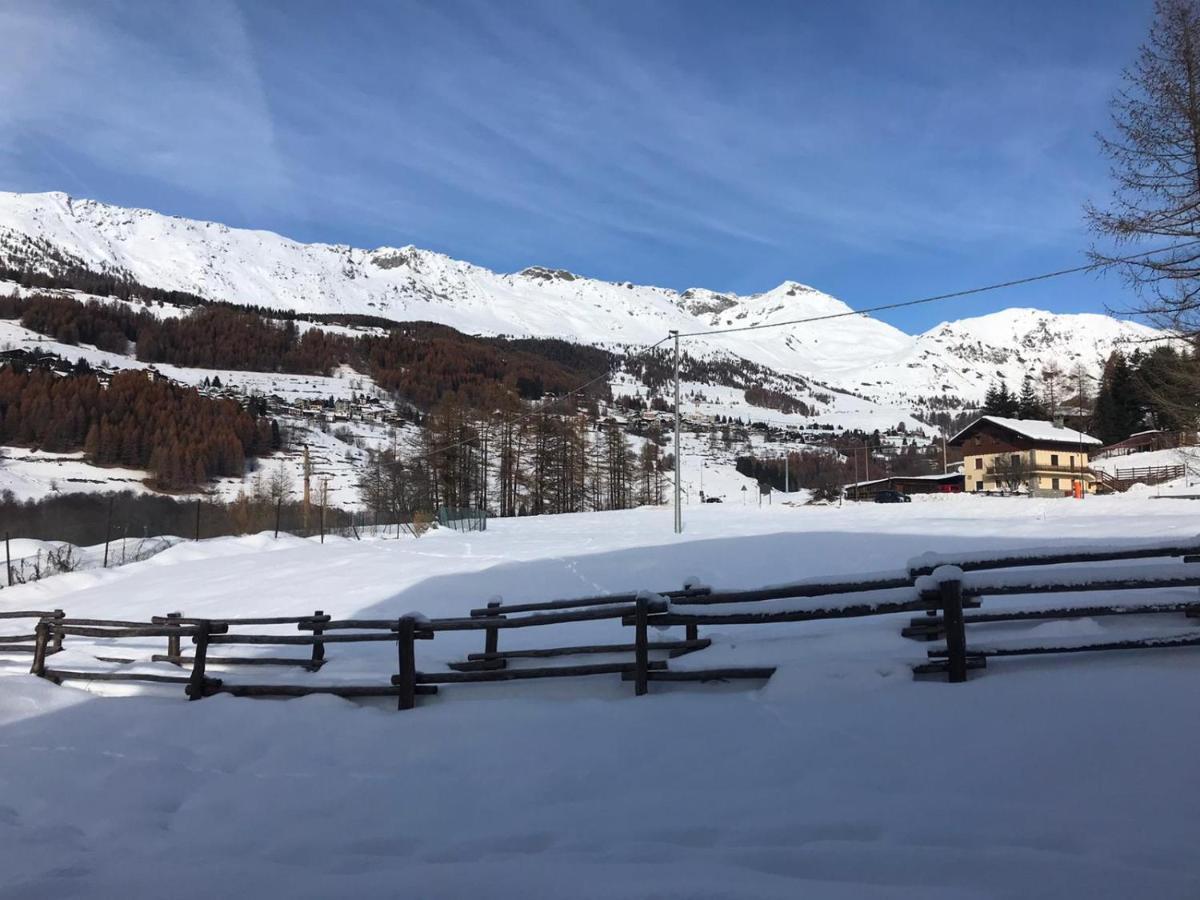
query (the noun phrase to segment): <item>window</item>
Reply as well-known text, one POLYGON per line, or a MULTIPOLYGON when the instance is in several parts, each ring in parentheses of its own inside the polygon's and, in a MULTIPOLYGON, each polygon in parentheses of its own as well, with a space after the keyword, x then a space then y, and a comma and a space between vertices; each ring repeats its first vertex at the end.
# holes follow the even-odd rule
POLYGON ((1054 490, 1060 490, 1060 478, 1051 478, 1051 488, 1054 490))
POLYGON ((975 469, 983 469, 983 457, 975 457, 975 469))
POLYGON ((1011 463, 1014 467, 1020 465, 1020 454, 1013 453, 1015 454, 1011 454, 1011 463))
POLYGON ((1056 454, 1052 454, 1050 458, 1050 464, 1053 466, 1059 466, 1059 456, 1056 454))
POLYGON ((978 492, 982 492, 984 489, 984 481, 977 481, 976 483, 975 490, 978 492))
POLYGON ((1075 456, 1073 455, 1069 457, 1070 461, 1070 465, 1073 469, 1074 468, 1075 464, 1075 456))

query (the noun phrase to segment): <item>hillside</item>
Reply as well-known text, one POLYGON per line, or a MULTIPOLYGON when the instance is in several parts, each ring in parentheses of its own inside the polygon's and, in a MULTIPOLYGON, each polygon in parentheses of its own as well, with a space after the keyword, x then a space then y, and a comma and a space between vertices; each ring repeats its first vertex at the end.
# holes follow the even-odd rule
MULTIPOLYGON (((0 193, 0 266, 53 273, 71 264, 116 274, 156 288, 186 292, 210 299, 308 314, 370 315, 398 321, 428 321, 447 325, 469 334, 553 337, 629 351, 662 339, 671 328, 685 332, 763 324, 850 313, 848 304, 793 280, 761 293, 745 296, 701 288, 685 290, 601 281, 538 265, 506 275, 416 247, 361 249, 343 245, 303 244, 267 231, 247 230, 73 198, 61 193, 28 194, 0 193)), ((1012 309, 991 315, 948 322, 915 336, 871 317, 851 316, 797 326, 688 339, 688 351, 697 357, 743 359, 786 375, 801 376, 836 390, 851 391, 889 410, 913 410, 922 398, 948 398, 951 405, 979 402, 989 382, 1003 376, 1013 383, 1053 359, 1066 367, 1078 362, 1094 370, 1118 343, 1154 337, 1151 328, 1098 315, 1062 315, 1030 309, 1012 309)))

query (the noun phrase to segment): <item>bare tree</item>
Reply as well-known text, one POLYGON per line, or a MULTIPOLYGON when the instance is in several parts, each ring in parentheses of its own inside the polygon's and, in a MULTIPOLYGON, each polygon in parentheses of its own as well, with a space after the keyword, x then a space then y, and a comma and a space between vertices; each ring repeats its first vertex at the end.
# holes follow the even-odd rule
POLYGON ((1065 375, 1061 367, 1057 362, 1052 360, 1042 370, 1042 383, 1043 403, 1049 416, 1052 419, 1059 414, 1064 390, 1063 386, 1065 375))
POLYGON ((287 496, 293 492, 293 482, 290 474, 285 467, 284 461, 280 460, 276 470, 272 472, 266 487, 267 493, 273 503, 275 512, 275 537, 278 538, 282 505, 287 496))
POLYGON ((1093 249, 1092 258, 1098 262, 1117 266, 1142 299, 1138 312, 1162 326, 1190 334, 1200 333, 1200 232, 1200 0, 1156 0, 1154 25, 1134 64, 1123 72, 1124 84, 1112 100, 1113 137, 1099 136, 1103 153, 1109 158, 1116 188, 1106 209, 1089 203, 1086 212, 1094 233, 1124 246, 1146 239, 1189 242, 1170 252, 1119 263, 1117 255, 1093 249))
POLYGON ((1028 462, 1023 454, 1005 454, 995 457, 992 466, 992 472, 997 482, 1006 491, 1015 492, 1025 487, 1029 481, 1030 469, 1028 462))

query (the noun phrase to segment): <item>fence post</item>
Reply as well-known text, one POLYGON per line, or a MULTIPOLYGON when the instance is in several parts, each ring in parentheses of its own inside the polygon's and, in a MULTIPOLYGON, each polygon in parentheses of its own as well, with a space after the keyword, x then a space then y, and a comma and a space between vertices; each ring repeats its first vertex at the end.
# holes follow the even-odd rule
POLYGON ((280 528, 280 521, 282 498, 277 500, 276 508, 275 525, 274 537, 277 541, 280 528))
MULTIPOLYGON (((62 650, 63 636, 61 629, 54 631, 52 643, 48 651, 50 653, 56 653, 62 650)), ((61 620, 66 617, 64 610, 60 609, 55 609, 53 617, 57 620, 61 620)))
POLYGON ((962 583, 958 580, 942 581, 939 585, 940 599, 944 614, 944 622, 948 655, 948 682, 953 683, 961 683, 967 681, 966 666, 966 649, 965 626, 962 607, 962 583))
POLYGON ((201 504, 201 500, 197 499, 196 504, 195 531, 195 539, 197 542, 200 538, 200 526, 201 504))
MULTIPOLYGON (((485 653, 490 654, 498 653, 498 638, 499 630, 497 626, 492 626, 485 629, 485 653)), ((487 610, 497 610, 501 605, 502 601, 489 601, 487 604, 487 610)), ((492 618, 498 615, 498 612, 489 612, 487 617, 492 618)))
MULTIPOLYGON (((312 646, 312 657, 311 668, 314 670, 319 669, 325 658, 325 646, 321 637, 323 634, 323 629, 318 622, 314 622, 314 626, 312 632, 315 639, 312 646)), ((324 615, 323 610, 317 610, 313 613, 315 617, 320 617, 324 615)))
MULTIPOLYGON (((167 655, 172 657, 172 662, 178 666, 183 665, 178 658, 182 655, 179 633, 176 633, 168 636, 167 643, 167 655)), ((182 617, 182 612, 172 612, 167 614, 166 618, 171 619, 178 619, 182 617)))
POLYGON ((415 708, 415 690, 416 680, 414 639, 415 623, 413 618, 405 617, 398 620, 397 630, 398 657, 400 681, 400 692, 398 698, 398 710, 407 710, 415 708))
POLYGON ((112 515, 113 509, 113 495, 110 494, 109 504, 107 509, 105 545, 103 563, 103 568, 107 568, 109 553, 109 547, 111 536, 112 515))
POLYGON ((639 596, 636 602, 635 627, 635 695, 640 696, 646 694, 648 690, 648 602, 647 598, 639 596))
POLYGON ((36 635, 33 660, 30 673, 39 677, 44 677, 45 667, 45 660, 49 638, 49 626, 46 620, 41 619, 34 630, 36 635))
POLYGON ((13 583, 13 575, 11 563, 10 542, 10 535, 6 530, 5 537, 6 565, 7 581, 7 586, 11 587, 13 583))
POLYGON ((206 659, 209 642, 210 622, 205 619, 196 624, 196 632, 193 638, 195 645, 194 660, 193 667, 186 691, 189 700, 199 700, 205 696, 205 677, 206 659))

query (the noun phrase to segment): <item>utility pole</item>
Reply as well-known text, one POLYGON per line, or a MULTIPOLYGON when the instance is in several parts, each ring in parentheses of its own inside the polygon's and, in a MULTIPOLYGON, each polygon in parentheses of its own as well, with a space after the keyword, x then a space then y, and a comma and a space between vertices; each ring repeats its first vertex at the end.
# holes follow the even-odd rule
POLYGON ((857 448, 853 448, 853 454, 855 486, 855 500, 859 499, 861 490, 860 487, 860 483, 858 477, 859 472, 858 471, 857 448))
POLYGON ((307 535, 309 532, 309 526, 311 502, 311 484, 312 468, 308 445, 306 443, 303 447, 303 504, 302 508, 303 516, 303 525, 307 535))
POLYGON ((679 334, 678 330, 671 330, 674 341, 674 479, 674 532, 678 534, 683 532, 681 501, 681 492, 680 417, 680 382, 679 359, 679 334))

